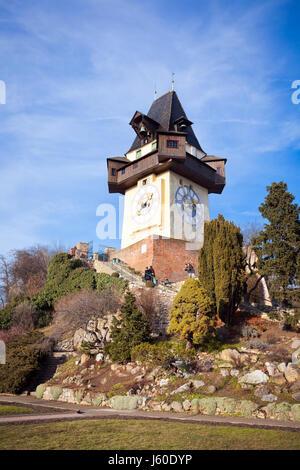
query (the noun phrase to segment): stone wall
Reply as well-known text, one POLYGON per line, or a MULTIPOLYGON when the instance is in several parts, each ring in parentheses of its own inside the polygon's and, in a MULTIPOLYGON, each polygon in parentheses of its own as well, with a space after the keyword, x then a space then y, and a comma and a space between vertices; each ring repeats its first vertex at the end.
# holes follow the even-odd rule
POLYGON ((191 262, 194 267, 196 274, 198 269, 198 249, 188 249, 194 247, 190 244, 182 240, 172 239, 155 236, 150 236, 145 239, 125 248, 115 252, 114 257, 118 258, 132 267, 139 271, 144 272, 146 267, 152 265, 154 269, 157 278, 160 280, 167 278, 173 282, 181 281, 187 279, 187 274, 184 270, 185 262, 191 262))

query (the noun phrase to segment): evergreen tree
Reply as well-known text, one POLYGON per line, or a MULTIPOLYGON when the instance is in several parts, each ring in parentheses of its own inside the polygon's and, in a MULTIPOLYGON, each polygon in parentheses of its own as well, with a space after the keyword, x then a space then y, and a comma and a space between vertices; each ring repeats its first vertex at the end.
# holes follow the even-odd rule
POLYGON ((300 223, 299 218, 300 208, 295 202, 293 204, 294 196, 287 191, 287 185, 283 182, 279 182, 267 187, 269 192, 265 198, 265 202, 258 208, 262 216, 270 222, 264 225, 264 229, 259 234, 253 241, 254 249, 258 258, 257 263, 257 268, 261 274, 268 277, 270 288, 270 293, 273 299, 277 300, 284 307, 290 306, 293 299, 299 299, 299 289, 291 289, 292 286, 296 287, 299 282, 300 264, 300 223))
POLYGON ((185 282, 176 296, 170 314, 170 324, 168 329, 168 333, 172 333, 178 336, 187 343, 187 348, 193 345, 199 345, 214 337, 216 322, 211 310, 211 303, 206 291, 200 281, 189 277, 185 282))
POLYGON ((121 308, 121 320, 114 318, 111 331, 111 336, 112 342, 106 345, 105 350, 110 356, 113 361, 121 362, 130 360, 132 348, 143 342, 149 342, 151 338, 150 337, 151 330, 148 322, 144 315, 140 312, 136 306, 136 300, 133 294, 129 290, 125 296, 125 301, 121 308))
POLYGON ((211 301, 214 313, 228 325, 232 321, 233 314, 240 302, 245 280, 245 258, 242 247, 243 242, 243 238, 238 227, 232 222, 227 222, 221 214, 217 219, 205 223, 204 232, 204 243, 199 253, 199 278, 205 286, 211 301))

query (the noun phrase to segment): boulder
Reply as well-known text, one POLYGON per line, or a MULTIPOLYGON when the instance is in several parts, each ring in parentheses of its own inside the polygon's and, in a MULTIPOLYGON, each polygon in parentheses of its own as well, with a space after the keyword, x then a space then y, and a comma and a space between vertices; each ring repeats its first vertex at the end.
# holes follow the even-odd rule
POLYGON ((94 319, 90 319, 88 323, 86 328, 87 330, 87 331, 91 332, 95 332, 97 328, 97 320, 94 319))
POLYGON ((95 358, 96 363, 97 362, 100 362, 104 360, 104 354, 100 352, 100 353, 97 354, 95 358))
POLYGON ((237 369, 231 369, 230 374, 232 377, 237 377, 239 375, 240 371, 237 369))
POLYGON ((300 392, 296 392, 298 393, 294 393, 292 396, 296 401, 300 402, 300 392))
POLYGON ((213 385, 209 385, 207 388, 207 393, 208 393, 212 394, 215 393, 216 389, 217 388, 213 385))
POLYGON ((295 392, 300 391, 300 379, 299 379, 290 386, 290 391, 295 392))
POLYGON ((273 394, 272 393, 264 395, 261 398, 261 400, 265 402, 269 402, 271 403, 277 401, 277 397, 273 394))
POLYGON ((291 345, 292 350, 293 349, 297 349, 300 348, 300 339, 294 339, 291 345))
POLYGON ((203 387, 206 384, 201 380, 192 380, 191 382, 193 387, 196 389, 203 387))
POLYGON ((300 404, 296 404, 291 407, 291 415, 294 421, 300 421, 300 404))
POLYGON ((184 411, 189 411, 191 407, 191 404, 189 400, 185 400, 182 404, 184 411))
POLYGON ((285 373, 286 369, 286 364, 283 362, 279 364, 277 368, 278 368, 279 372, 284 373, 285 373))
POLYGON ((86 363, 88 360, 89 362, 90 356, 86 354, 82 354, 80 360, 80 365, 82 365, 86 363))
POLYGON ((185 392, 190 390, 191 386, 191 382, 187 383, 179 387, 175 390, 171 392, 171 396, 172 395, 185 392))
POLYGON ((239 352, 237 350, 233 349, 224 349, 220 354, 220 359, 226 361, 227 361, 235 365, 241 364, 240 363, 241 361, 240 356, 241 356, 239 352))
POLYGON ((198 403, 199 409, 200 412, 204 414, 211 415, 215 415, 217 407, 217 403, 215 398, 211 397, 212 398, 204 398, 200 399, 198 403))
POLYGON ((199 399, 196 398, 191 401, 191 408, 194 413, 198 413, 199 411, 199 399))
POLYGON ((286 381, 284 376, 283 373, 277 373, 272 376, 272 382, 277 385, 282 385, 286 384, 286 381))
POLYGON ((241 414, 246 417, 251 417, 254 411, 255 411, 258 409, 258 405, 255 403, 249 400, 241 400, 241 402, 239 404, 238 408, 241 414))
POLYGON ((111 408, 119 410, 132 410, 137 408, 138 406, 138 398, 134 396, 115 396, 110 399, 111 408))
POLYGON ((266 368, 269 375, 269 376, 273 376, 276 372, 276 365, 272 363, 268 362, 266 362, 265 365, 266 368))
POLYGON ((254 390, 254 395, 257 397, 261 398, 266 395, 269 394, 269 389, 266 385, 262 385, 262 386, 257 387, 255 391, 254 390))
POLYGON ((161 379, 159 383, 159 386, 162 387, 167 386, 169 382, 169 379, 161 379))
POLYGON ((97 339, 95 333, 87 331, 82 328, 80 328, 74 332, 73 343, 74 349, 78 350, 80 347, 83 341, 90 342, 95 342, 97 339))
POLYGON ((171 411, 171 405, 170 405, 166 403, 163 403, 161 407, 162 411, 166 411, 167 412, 171 411))
POLYGON ((224 377, 228 376, 229 374, 229 370, 226 368, 221 368, 220 371, 221 375, 224 377))
POLYGON ((269 379, 269 377, 264 373, 260 370, 255 370, 252 372, 250 372, 245 375, 239 379, 239 382, 249 384, 255 385, 265 383, 267 383, 269 379))
POLYGON ((215 399, 217 403, 217 406, 221 414, 222 413, 228 414, 232 414, 235 412, 237 404, 236 400, 231 398, 223 397, 216 397, 215 399))
POLYGON ((41 384, 37 386, 35 393, 36 398, 41 399, 42 399, 46 389, 46 385, 45 384, 41 384))
POLYGON ((282 403, 278 403, 275 407, 275 418, 281 420, 288 420, 290 417, 291 406, 290 404, 285 402, 280 402, 282 403))
POLYGON ((171 409, 175 411, 176 412, 184 412, 183 407, 181 403, 177 401, 173 401, 171 404, 171 409))
POLYGON ((292 363, 299 364, 300 362, 300 348, 298 349, 294 352, 293 351, 292 358, 292 363))
POLYGON ((289 363, 285 371, 285 376, 286 380, 290 383, 293 383, 300 379, 300 369, 298 366, 298 364, 289 363))

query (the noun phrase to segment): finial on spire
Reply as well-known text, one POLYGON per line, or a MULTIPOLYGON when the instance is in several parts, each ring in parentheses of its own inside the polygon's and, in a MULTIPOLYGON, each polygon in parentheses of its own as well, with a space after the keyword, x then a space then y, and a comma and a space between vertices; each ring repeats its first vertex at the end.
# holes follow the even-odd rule
POLYGON ((172 72, 172 89, 170 90, 174 91, 174 78, 175 74, 176 73, 172 72))
POLYGON ((156 100, 157 95, 156 82, 154 85, 154 100, 156 100))

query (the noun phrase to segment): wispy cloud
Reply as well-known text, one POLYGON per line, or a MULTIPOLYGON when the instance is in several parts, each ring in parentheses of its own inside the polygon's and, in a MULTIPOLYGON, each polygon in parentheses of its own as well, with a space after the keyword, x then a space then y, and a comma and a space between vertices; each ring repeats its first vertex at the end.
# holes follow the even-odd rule
MULTIPOLYGON (((0 206, 5 216, 4 228, 0 233, 1 246, 26 244, 29 239, 55 239, 58 231, 62 241, 68 240, 71 234, 84 236, 84 226, 87 239, 95 236, 95 206, 103 200, 117 201, 117 197, 107 193, 105 158, 110 155, 122 155, 129 147, 134 136, 127 123, 137 108, 146 112, 152 101, 155 82, 161 94, 170 89, 171 73, 175 71, 175 87, 202 146, 208 153, 227 156, 227 186, 222 196, 212 196, 212 215, 219 211, 236 219, 253 216, 269 182, 269 177, 280 179, 291 170, 286 160, 277 160, 274 168, 274 155, 299 151, 300 110, 290 102, 289 71, 292 67, 291 50, 282 55, 277 50, 284 47, 276 36, 273 19, 280 21, 282 9, 293 7, 286 1, 187 2, 155 1, 146 3, 135 0, 73 0, 69 2, 27 0, 12 0, 0 3, 3 26, 0 35, 0 59, 3 66, 0 72, 7 85, 7 105, 0 107, 0 161, 1 167, 0 206), (74 206, 80 212, 80 216, 73 215, 74 206)), ((295 188, 293 175, 288 176, 295 188)))

